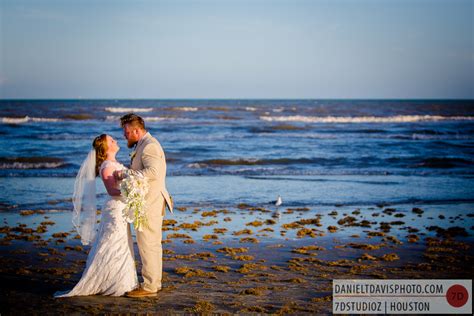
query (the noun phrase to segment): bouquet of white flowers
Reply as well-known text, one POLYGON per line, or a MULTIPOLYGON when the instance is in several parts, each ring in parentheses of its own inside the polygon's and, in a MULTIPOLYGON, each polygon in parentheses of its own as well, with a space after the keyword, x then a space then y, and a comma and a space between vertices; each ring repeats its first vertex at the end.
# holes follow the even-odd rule
POLYGON ((120 185, 121 196, 124 197, 126 206, 123 210, 123 215, 126 221, 130 223, 134 222, 134 228, 138 231, 142 231, 144 227, 148 226, 146 215, 146 204, 145 197, 149 189, 148 184, 145 177, 140 174, 132 175, 127 172, 127 177, 123 179, 120 185))

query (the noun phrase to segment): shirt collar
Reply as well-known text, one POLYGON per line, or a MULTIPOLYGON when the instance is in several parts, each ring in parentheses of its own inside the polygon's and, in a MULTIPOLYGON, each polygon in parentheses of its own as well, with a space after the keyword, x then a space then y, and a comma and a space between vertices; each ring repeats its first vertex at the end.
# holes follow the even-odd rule
POLYGON ((150 135, 148 131, 138 142, 136 145, 135 149, 139 147, 143 142, 145 139, 146 138, 150 135))

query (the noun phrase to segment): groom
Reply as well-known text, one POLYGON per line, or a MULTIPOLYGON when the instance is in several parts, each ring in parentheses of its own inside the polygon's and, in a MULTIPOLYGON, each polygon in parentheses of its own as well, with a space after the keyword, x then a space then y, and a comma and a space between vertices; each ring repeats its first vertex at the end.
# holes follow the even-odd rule
MULTIPOLYGON (((121 126, 124 132, 124 136, 127 140, 129 148, 136 147, 131 156, 130 174, 141 174, 146 177, 149 184, 149 189, 146 199, 146 215, 149 226, 140 231, 136 231, 137 242, 142 263, 142 276, 144 281, 140 287, 130 292, 126 293, 126 297, 144 297, 157 296, 157 292, 162 288, 162 224, 165 213, 165 208, 167 205, 171 213, 173 207, 171 198, 165 186, 166 166, 165 154, 159 142, 146 131, 144 120, 139 116, 131 113, 121 117, 121 126)), ((124 177, 123 173, 119 172, 115 175, 119 180, 124 177)))

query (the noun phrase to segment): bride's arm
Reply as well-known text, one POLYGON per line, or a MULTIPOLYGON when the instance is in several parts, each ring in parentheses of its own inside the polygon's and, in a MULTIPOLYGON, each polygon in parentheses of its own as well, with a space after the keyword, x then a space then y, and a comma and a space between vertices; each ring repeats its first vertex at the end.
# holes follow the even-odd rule
POLYGON ((112 167, 107 167, 102 170, 101 173, 101 177, 103 181, 105 187, 109 195, 114 196, 119 196, 121 195, 121 191, 117 189, 117 182, 113 174, 115 169, 111 166, 112 167))

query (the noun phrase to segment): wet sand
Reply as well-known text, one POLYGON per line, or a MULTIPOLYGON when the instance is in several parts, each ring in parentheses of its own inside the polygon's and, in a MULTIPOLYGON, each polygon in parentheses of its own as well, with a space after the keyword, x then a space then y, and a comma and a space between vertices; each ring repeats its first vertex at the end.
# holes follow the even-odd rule
MULTIPOLYGON (((180 208, 172 215, 166 215, 163 229, 164 269, 163 289, 156 298, 133 299, 129 298, 96 296, 53 299, 53 292, 72 288, 82 273, 89 248, 83 247, 69 223, 71 214, 66 211, 23 211, 21 215, 3 213, 3 224, 0 230, 0 314, 13 314, 156 313, 160 314, 205 313, 331 314, 332 279, 414 279, 471 278, 474 272, 473 229, 473 213, 469 205, 462 207, 454 205, 447 210, 440 206, 384 206, 362 207, 294 208, 255 207, 241 204, 224 209, 180 208)), ((137 268, 142 269, 137 256, 137 268)))

